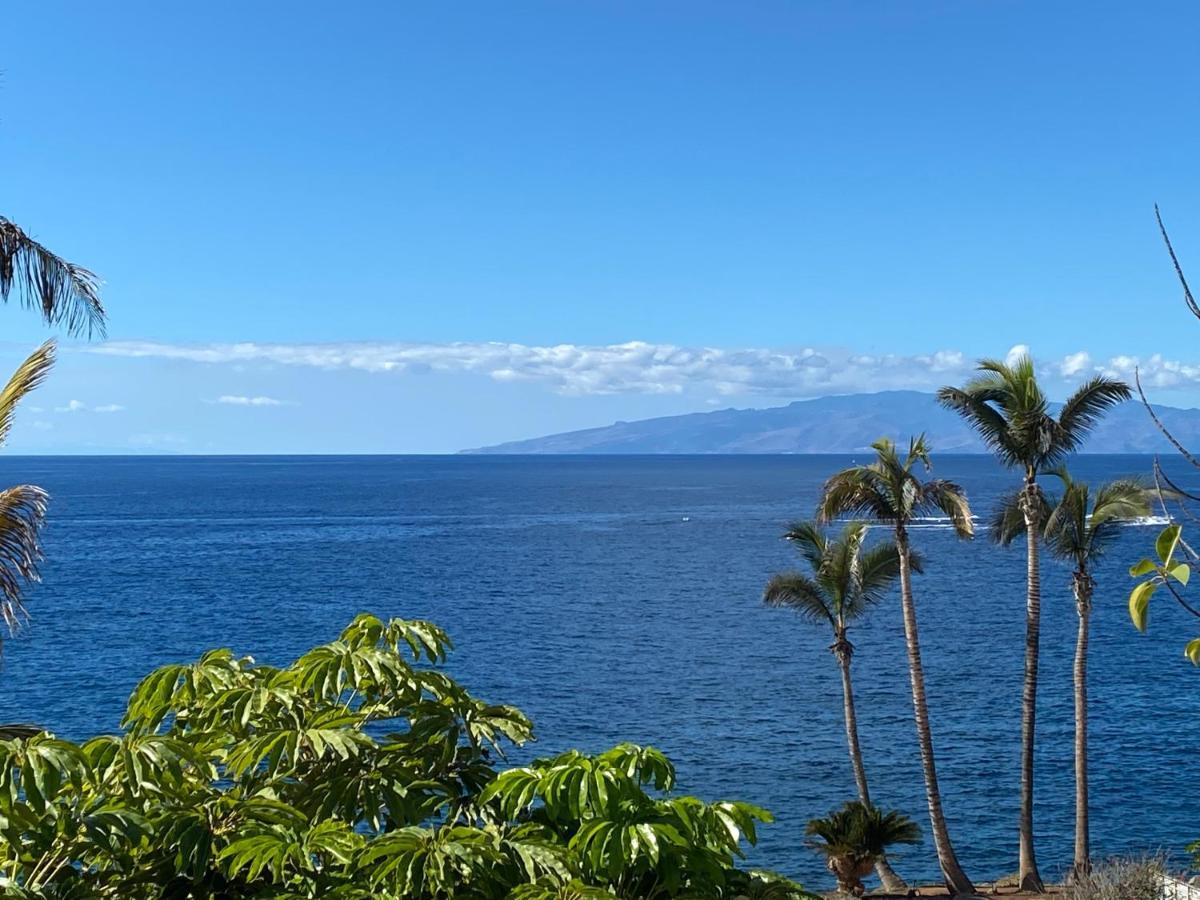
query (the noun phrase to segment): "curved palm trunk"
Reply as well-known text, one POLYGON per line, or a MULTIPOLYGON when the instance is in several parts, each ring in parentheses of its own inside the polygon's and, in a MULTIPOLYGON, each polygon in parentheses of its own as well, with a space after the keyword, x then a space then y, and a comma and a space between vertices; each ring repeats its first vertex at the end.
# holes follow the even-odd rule
POLYGON ((911 586, 910 554, 906 532, 902 525, 896 528, 896 541, 899 554, 901 598, 916 727, 924 776, 932 834, 945 885, 952 895, 974 894, 974 886, 959 864, 950 839, 944 816, 937 779, 931 731, 929 723, 915 609, 911 586))
POLYGON ((1026 530, 1027 558, 1027 608, 1021 728, 1021 775, 1019 829, 1019 885, 1021 890, 1040 893, 1045 890, 1036 862, 1033 838, 1033 801, 1035 728, 1040 626, 1040 580, 1038 536, 1039 530, 1036 483, 1027 481, 1022 506, 1026 530))
MULTIPOLYGON (((857 788, 862 803, 867 806, 871 806, 869 790, 859 741, 850 667, 852 651, 842 635, 834 647, 834 652, 838 659, 842 679, 844 706, 844 719, 849 752, 857 788)), ((875 863, 875 869, 881 883, 886 890, 893 893, 907 891, 907 885, 892 869, 884 856, 875 863)))
POLYGON ((1088 792, 1088 724, 1087 661, 1092 589, 1092 580, 1086 571, 1078 571, 1072 579, 1079 619, 1074 665, 1075 736, 1074 756, 1076 785, 1074 862, 1072 873, 1074 878, 1082 877, 1090 871, 1089 805, 1088 792))

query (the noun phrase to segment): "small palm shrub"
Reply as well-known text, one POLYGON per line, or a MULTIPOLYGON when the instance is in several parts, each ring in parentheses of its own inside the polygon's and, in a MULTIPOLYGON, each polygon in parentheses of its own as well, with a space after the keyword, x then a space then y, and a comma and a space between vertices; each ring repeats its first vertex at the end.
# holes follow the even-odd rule
POLYGON ((813 839, 810 844, 826 857, 827 866, 837 879, 838 891, 860 896, 865 890, 861 879, 870 872, 876 861, 885 855, 888 847, 897 844, 914 844, 920 841, 920 830, 912 820, 897 811, 885 811, 853 800, 825 817, 810 820, 806 831, 813 839))
POLYGON ((1118 858, 1096 865, 1089 873, 1077 878, 1065 888, 1061 900, 1160 900, 1164 896, 1162 878, 1164 867, 1162 859, 1157 857, 1118 858))

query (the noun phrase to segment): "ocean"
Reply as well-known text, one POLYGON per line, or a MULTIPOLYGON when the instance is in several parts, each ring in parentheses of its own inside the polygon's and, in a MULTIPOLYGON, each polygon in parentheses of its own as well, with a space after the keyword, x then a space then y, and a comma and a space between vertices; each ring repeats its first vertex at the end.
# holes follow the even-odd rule
MULTIPOLYGON (((852 459, 827 456, 655 457, 7 457, 0 460, 0 484, 39 483, 52 493, 43 583, 29 593, 30 626, 6 647, 0 678, 0 721, 37 721, 64 737, 79 738, 116 730, 128 692, 151 669, 221 645, 278 664, 331 637, 358 612, 433 619, 457 642, 447 670, 482 698, 521 706, 537 725, 538 742, 511 755, 515 762, 573 747, 596 750, 624 740, 657 745, 677 761, 681 792, 760 803, 776 815, 748 860, 823 887, 831 880, 803 837, 805 823, 855 795, 843 730, 840 686, 826 631, 759 602, 766 578, 798 562, 780 535, 788 521, 810 515, 822 480, 852 459)), ((951 833, 964 866, 979 881, 1015 871, 1024 591, 1024 548, 958 541, 946 525, 931 520, 912 532, 927 569, 914 583, 939 771, 951 833)), ((1157 526, 1128 526, 1098 570, 1091 654, 1092 844, 1098 856, 1161 848, 1177 853, 1200 833, 1192 805, 1200 747, 1200 674, 1181 655, 1200 623, 1158 598, 1145 636, 1132 629, 1126 609, 1129 564, 1151 551, 1157 526)), ((928 830, 897 596, 851 633, 860 730, 874 800, 907 813, 928 830)), ((1042 680, 1039 700, 1036 831, 1043 874, 1058 876, 1070 864, 1073 822, 1071 658, 1077 621, 1065 567, 1048 561, 1043 572, 1042 680)), ((935 475, 960 480, 981 516, 1016 479, 986 457, 935 457, 935 475)), ((1073 462, 1076 477, 1093 481, 1150 471, 1149 457, 1092 456, 1073 462)), ((929 842, 897 853, 893 866, 907 879, 937 879, 929 842)))

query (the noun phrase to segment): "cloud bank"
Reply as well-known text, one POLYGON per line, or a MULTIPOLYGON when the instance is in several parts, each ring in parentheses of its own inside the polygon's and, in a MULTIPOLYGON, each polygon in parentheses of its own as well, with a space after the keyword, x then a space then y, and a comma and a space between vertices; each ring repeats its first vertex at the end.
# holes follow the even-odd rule
MULTIPOLYGON (((82 352, 122 357, 164 359, 215 365, 226 364, 298 367, 407 375, 473 372, 501 382, 538 382, 563 395, 678 394, 695 389, 719 396, 799 397, 893 389, 927 390, 970 376, 975 359, 955 349, 914 355, 862 354, 844 350, 685 347, 636 341, 602 346, 567 344, 544 346, 491 342, 434 344, 373 342, 317 344, 251 343, 184 345, 154 342, 114 341, 80 348, 82 352)), ((1200 366, 1161 358, 1120 356, 1095 361, 1087 351, 1081 351, 1056 359, 1037 359, 1040 370, 1049 382, 1073 383, 1097 373, 1131 379, 1136 366, 1147 386, 1170 388, 1200 384, 1200 366)), ((282 403, 269 397, 226 396, 215 402, 237 405, 266 406, 282 403)), ((1019 344, 1004 355, 1010 359, 1029 349, 1019 344)))

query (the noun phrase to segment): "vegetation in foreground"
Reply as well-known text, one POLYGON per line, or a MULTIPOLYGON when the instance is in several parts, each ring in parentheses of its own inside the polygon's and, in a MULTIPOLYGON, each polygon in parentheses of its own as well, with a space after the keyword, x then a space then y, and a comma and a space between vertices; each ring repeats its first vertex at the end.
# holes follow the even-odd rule
POLYGON ((806 831, 813 839, 813 846, 826 857, 828 869, 835 875, 839 892, 860 896, 866 891, 861 879, 885 856, 888 847, 898 844, 914 844, 920 841, 920 830, 909 818, 895 811, 885 811, 860 801, 852 801, 825 817, 811 820, 806 831))
POLYGON ((680 897, 794 900, 811 895, 782 877, 739 869, 735 863, 770 814, 745 802, 710 802, 671 794, 676 775, 668 759, 655 749, 625 744, 595 756, 574 751, 497 773, 491 761, 505 748, 532 739, 532 724, 518 709, 479 701, 438 668, 452 645, 445 633, 431 623, 360 615, 331 643, 315 648, 286 668, 271 667, 223 649, 209 652, 194 664, 166 666, 143 679, 131 697, 121 733, 77 744, 44 734, 0 741, 0 887, 7 898, 79 898, 373 898, 503 900, 651 900, 680 897))

